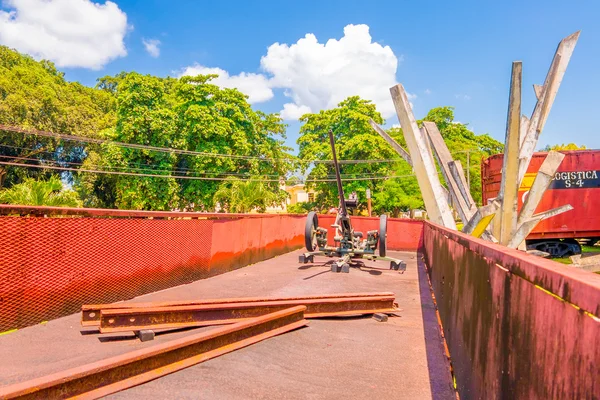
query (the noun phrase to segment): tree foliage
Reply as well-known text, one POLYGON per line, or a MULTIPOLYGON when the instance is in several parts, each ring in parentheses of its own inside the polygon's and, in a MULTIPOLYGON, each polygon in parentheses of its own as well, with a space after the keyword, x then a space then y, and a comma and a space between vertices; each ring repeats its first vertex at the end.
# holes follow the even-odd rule
MULTIPOLYGON (((503 144, 487 134, 476 135, 468 127, 468 125, 454 121, 454 108, 446 106, 431 109, 425 117, 421 120, 417 121, 418 125, 422 126, 423 121, 428 121, 435 122, 454 160, 458 160, 462 165, 466 176, 470 177, 470 189, 472 197, 476 203, 481 204, 481 160, 491 155, 503 152, 503 144), (467 175, 467 167, 469 170, 467 175)), ((401 128, 392 128, 387 132, 400 144, 406 149, 406 145, 401 128)), ((443 178, 440 173, 440 181, 444 183, 443 178)), ((420 193, 415 195, 420 198, 420 193)))
MULTIPOLYGON (((355 97, 350 97, 339 104, 337 108, 314 114, 304 115, 301 119, 304 123, 300 130, 298 142, 300 149, 299 159, 306 161, 332 159, 327 133, 330 128, 334 132, 339 160, 377 160, 400 159, 394 150, 378 135, 372 129, 368 123, 370 118, 380 124, 384 121, 371 102, 355 97)), ((417 180, 408 164, 403 160, 393 163, 362 162, 355 164, 346 164, 341 166, 341 171, 345 178, 359 177, 364 180, 344 182, 344 192, 356 191, 364 206, 365 200, 365 189, 370 188, 373 194, 373 210, 379 213, 389 213, 396 216, 402 211, 424 207, 417 180), (389 179, 367 180, 370 176, 393 176, 389 179)), ((469 168, 471 192, 475 201, 481 203, 481 186, 480 163, 483 158, 503 151, 503 145, 486 134, 476 136, 465 124, 454 122, 454 112, 452 107, 440 107, 430 110, 423 120, 417 121, 420 127, 425 120, 435 122, 454 159, 460 161, 465 169, 469 168)), ((318 192, 317 203, 321 209, 337 205, 337 188, 335 182, 315 182, 310 185, 318 192)), ((329 164, 318 164, 310 171, 308 182, 312 179, 330 179, 334 176, 333 167, 329 164)), ((401 128, 389 128, 388 133, 402 146, 406 149, 406 143, 401 128)))
POLYGON ((267 207, 272 206, 280 206, 284 203, 288 196, 286 191, 278 189, 275 191, 270 187, 259 177, 255 177, 245 181, 235 177, 230 177, 219 186, 214 196, 214 203, 220 205, 224 210, 234 213, 246 213, 254 210, 264 212, 267 207))
MULTIPOLYGON (((103 129, 114 125, 114 98, 109 93, 87 87, 75 82, 67 82, 62 73, 57 70, 53 63, 45 60, 37 61, 4 46, 0 46, 0 124, 12 125, 64 133, 80 136, 92 136, 103 129)), ((57 160, 65 165, 69 162, 81 162, 85 157, 84 145, 73 142, 59 142, 49 138, 30 136, 14 133, 3 132, 0 136, 0 148, 2 155, 7 156, 4 161, 25 161, 29 159, 42 160, 48 159, 57 160)), ((4 168, 0 167, 0 187, 4 186, 8 187, 30 177, 48 178, 57 173, 53 171, 14 167, 4 168)))
POLYGON ((311 211, 319 211, 318 203, 314 202, 298 202, 294 204, 292 204, 287 206, 287 213, 294 214, 306 214, 311 211))
MULTIPOLYGON (((339 160, 375 160, 394 159, 398 158, 394 151, 369 125, 370 118, 380 124, 384 123, 381 115, 370 101, 361 99, 357 96, 353 96, 339 103, 338 107, 313 114, 307 114, 301 117, 303 124, 300 129, 300 136, 297 142, 299 146, 299 158, 306 162, 321 160, 332 161, 332 154, 328 134, 330 129, 334 135, 337 155, 339 160)), ((344 179, 348 179, 343 184, 346 196, 353 191, 357 192, 360 204, 364 207, 366 203, 365 189, 369 188, 373 192, 379 191, 383 184, 384 180, 358 179, 373 176, 386 176, 394 170, 394 165, 389 163, 367 163, 363 162, 355 164, 342 164, 340 168, 344 179)), ((314 188, 317 194, 316 201, 322 209, 340 205, 335 181, 323 182, 319 180, 332 180, 336 177, 332 163, 318 163, 309 172, 307 182, 309 187, 314 188)))
MULTIPOLYGON (((102 168, 138 169, 142 172, 208 178, 200 179, 155 178, 127 176, 103 177, 93 174, 82 174, 77 185, 89 205, 135 209, 162 210, 176 209, 195 210, 212 210, 214 197, 224 176, 233 174, 277 177, 285 176, 291 166, 287 149, 283 144, 285 126, 277 115, 253 110, 247 101, 247 97, 236 89, 222 89, 210 82, 216 75, 175 78, 162 78, 131 73, 119 75, 113 79, 103 78, 99 86, 116 96, 116 111, 117 119, 115 128, 105 131, 105 137, 114 141, 180 149, 209 154, 203 156, 130 149, 112 145, 104 145, 97 150, 98 158, 91 154, 86 163, 99 162, 102 168)), ((274 192, 278 186, 276 181, 268 184, 274 192)))
POLYGON ((584 145, 580 146, 574 143, 570 143, 566 144, 560 144, 554 145, 552 146, 548 145, 542 150, 545 151, 557 151, 580 150, 584 150, 588 148, 584 145))
POLYGON ((396 177, 385 181, 379 192, 375 193, 373 197, 373 210, 378 214, 382 214, 386 213, 394 217, 398 217, 401 212, 409 211, 412 209, 420 209, 424 208, 423 200, 420 191, 416 177, 412 173, 412 169, 408 163, 402 162, 396 170, 396 177))
POLYGON ((27 178, 21 183, 15 185, 10 188, 0 191, 0 203, 36 206, 78 207, 82 204, 74 190, 64 189, 61 181, 57 176, 53 176, 46 181, 27 178))

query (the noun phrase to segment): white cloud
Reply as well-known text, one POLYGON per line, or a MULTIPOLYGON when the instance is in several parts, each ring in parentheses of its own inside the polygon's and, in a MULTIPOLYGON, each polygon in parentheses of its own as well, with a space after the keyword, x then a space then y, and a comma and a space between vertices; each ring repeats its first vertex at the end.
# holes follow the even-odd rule
POLYGON ((314 111, 334 107, 341 101, 349 96, 358 95, 365 99, 372 100, 385 118, 395 114, 393 104, 388 89, 397 83, 395 76, 399 60, 389 46, 384 46, 372 41, 368 25, 347 25, 344 29, 344 35, 340 40, 330 39, 325 43, 319 43, 315 35, 310 33, 292 45, 276 43, 270 46, 267 53, 261 60, 261 68, 272 76, 270 83, 272 87, 287 89, 286 93, 297 107, 307 107, 314 111))
POLYGON ((427 95, 431 94, 432 92, 431 90, 427 88, 427 89, 424 90, 424 93, 427 95))
POLYGON ((302 115, 313 112, 308 106, 304 105, 298 105, 294 103, 285 103, 280 113, 281 118, 288 120, 295 120, 299 119, 302 115))
MULTIPOLYGON (((213 68, 195 64, 176 72, 176 76, 204 74, 218 74, 219 78, 212 82, 222 87, 235 88, 248 95, 250 103, 257 103, 267 101, 274 97, 273 89, 283 89, 285 95, 293 101, 284 104, 280 115, 285 119, 298 119, 302 114, 336 107, 339 102, 350 96, 356 95, 374 102, 378 110, 386 119, 396 114, 388 89, 397 84, 396 73, 398 63, 402 61, 402 56, 396 56, 389 46, 384 46, 372 41, 368 25, 347 25, 344 29, 344 36, 340 39, 330 39, 325 43, 319 43, 315 35, 310 33, 292 45, 276 43, 269 46, 266 55, 261 58, 261 67, 265 74, 246 73, 230 76, 228 72, 220 68, 213 68)), ((417 94, 407 93, 409 100, 413 101, 417 98, 417 94)))
POLYGON ((150 54, 150 56, 154 58, 158 58, 160 54, 160 49, 159 47, 161 43, 160 40, 154 39, 142 39, 142 41, 146 51, 150 54))
POLYGON ((4 0, 3 4, 9 11, 0 10, 0 43, 31 55, 38 59, 44 58, 55 62, 58 67, 79 67, 99 69, 115 58, 125 56, 127 52, 123 40, 128 29, 127 16, 114 2, 107 1, 103 4, 98 4, 88 0, 4 0))
POLYGON ((199 64, 195 64, 192 66, 188 66, 176 74, 180 77, 188 75, 192 76, 199 75, 216 74, 220 76, 210 82, 224 88, 236 88, 243 93, 249 96, 248 102, 252 103, 257 103, 264 102, 271 99, 274 95, 269 85, 268 79, 262 74, 247 73, 243 72, 238 75, 230 76, 228 72, 220 68, 212 68, 203 66, 199 64))
POLYGON ((464 100, 466 101, 471 100, 471 96, 464 94, 456 94, 455 97, 460 100, 464 100))

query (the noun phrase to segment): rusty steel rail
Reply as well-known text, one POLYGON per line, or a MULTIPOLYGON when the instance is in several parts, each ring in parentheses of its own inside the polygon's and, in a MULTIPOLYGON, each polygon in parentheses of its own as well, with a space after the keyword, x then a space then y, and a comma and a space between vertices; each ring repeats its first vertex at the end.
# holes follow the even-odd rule
POLYGON ((123 309, 148 308, 188 306, 197 306, 221 304, 242 303, 274 302, 285 301, 298 301, 298 305, 303 304, 304 301, 308 300, 353 298, 364 297, 385 297, 394 296, 393 292, 373 292, 369 293, 349 293, 322 295, 312 295, 292 297, 257 297, 235 298, 211 299, 206 299, 182 301, 160 302, 134 303, 118 303, 102 304, 82 305, 81 326, 100 326, 100 311, 123 309))
POLYGON ((149 381, 269 338, 304 326, 308 323, 304 318, 305 307, 298 306, 259 317, 232 325, 197 334, 103 360, 24 382, 0 388, 0 399, 31 399, 68 398, 79 396, 86 398, 99 398, 149 381))
POLYGON ((276 311, 282 310, 295 306, 306 306, 305 318, 312 318, 357 315, 379 313, 389 313, 397 311, 394 305, 394 295, 389 296, 315 299, 272 301, 185 306, 137 308, 106 310, 101 310, 100 333, 107 333, 144 330, 149 329, 174 329, 186 327, 218 325, 235 323, 243 320, 247 320, 276 311))

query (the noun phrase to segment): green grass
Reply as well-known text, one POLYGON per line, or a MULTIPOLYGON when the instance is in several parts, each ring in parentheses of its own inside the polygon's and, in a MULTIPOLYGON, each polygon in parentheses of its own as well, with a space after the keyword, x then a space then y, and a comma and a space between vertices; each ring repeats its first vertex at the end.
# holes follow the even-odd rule
POLYGON ((572 264, 571 260, 568 258, 551 258, 551 260, 558 262, 562 264, 572 264))
POLYGON ((582 252, 583 254, 588 253, 600 253, 600 247, 598 246, 594 246, 582 245, 582 252))

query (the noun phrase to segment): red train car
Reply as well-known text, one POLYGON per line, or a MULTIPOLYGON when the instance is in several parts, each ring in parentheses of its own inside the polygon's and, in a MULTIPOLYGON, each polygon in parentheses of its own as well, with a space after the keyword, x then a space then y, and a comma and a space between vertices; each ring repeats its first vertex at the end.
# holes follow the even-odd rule
MULTIPOLYGON (((545 193, 536 211, 541 212, 570 203, 574 209, 542 221, 537 226, 527 238, 527 248, 540 250, 548 252, 554 256, 562 256, 581 253, 581 248, 575 239, 588 239, 592 244, 600 240, 600 150, 578 150, 574 151, 561 151, 565 156, 549 188, 545 193)), ((482 196, 483 204, 487 204, 488 199, 496 197, 500 188, 503 154, 496 154, 482 161, 481 171, 482 179, 482 196)), ((519 210, 521 206, 547 153, 541 152, 534 154, 521 185, 519 189, 519 210)))

